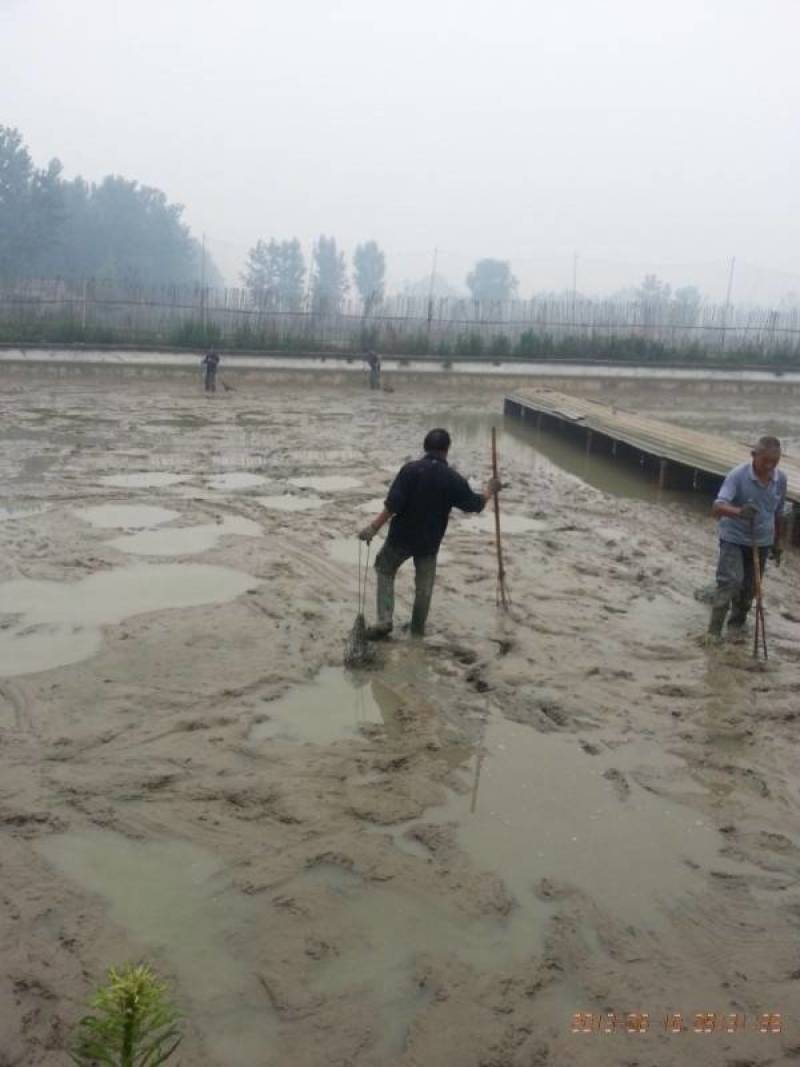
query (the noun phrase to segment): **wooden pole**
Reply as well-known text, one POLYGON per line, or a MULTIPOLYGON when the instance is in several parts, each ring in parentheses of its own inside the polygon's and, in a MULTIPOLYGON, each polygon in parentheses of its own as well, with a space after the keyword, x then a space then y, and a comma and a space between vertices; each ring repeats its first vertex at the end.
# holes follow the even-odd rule
MULTIPOLYGON (((497 602, 504 610, 508 610, 509 602, 505 587, 505 573, 503 560, 500 525, 499 496, 496 491, 493 498, 494 510, 495 540, 498 564, 497 595, 497 602)), ((494 479, 498 479, 498 470, 496 436, 496 428, 492 426, 491 435, 492 459, 492 473, 494 479)))
POLYGON ((753 579, 756 605, 755 612, 754 642, 753 655, 757 658, 759 654, 759 643, 763 651, 765 662, 768 658, 762 594, 760 553, 755 540, 755 522, 752 518, 750 522, 753 564, 753 579))

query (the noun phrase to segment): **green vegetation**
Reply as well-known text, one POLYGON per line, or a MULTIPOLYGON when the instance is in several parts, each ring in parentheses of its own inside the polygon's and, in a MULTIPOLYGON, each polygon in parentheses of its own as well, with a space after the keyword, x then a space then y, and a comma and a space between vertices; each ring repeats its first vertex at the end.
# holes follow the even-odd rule
POLYGON ((0 281, 29 278, 98 279, 135 284, 186 284, 200 281, 203 273, 208 286, 221 282, 218 272, 182 220, 182 206, 170 203, 161 191, 118 176, 107 176, 95 185, 79 177, 69 182, 62 178, 62 164, 54 158, 45 168, 37 170, 18 130, 0 125, 0 281))
POLYGON ((395 324, 381 325, 372 319, 367 326, 352 324, 337 340, 326 339, 315 332, 314 315, 303 316, 303 328, 276 323, 237 326, 225 332, 217 323, 190 318, 165 330, 84 325, 70 316, 0 322, 0 343, 34 346, 38 344, 159 348, 199 351, 212 347, 231 352, 315 354, 350 356, 373 348, 385 356, 477 359, 506 364, 523 361, 643 364, 688 364, 704 367, 732 367, 753 366, 782 369, 800 369, 800 354, 793 344, 757 345, 726 350, 698 345, 672 346, 640 336, 583 337, 576 335, 558 337, 528 328, 515 339, 504 333, 481 332, 477 327, 447 339, 414 327, 408 333, 395 324))
POLYGON ((95 1012, 82 1018, 78 1024, 71 1054, 72 1061, 80 1067, 158 1067, 169 1059, 183 1039, 178 1023, 180 1016, 168 999, 166 987, 147 965, 127 965, 119 970, 109 969, 106 984, 95 994, 90 1003, 95 1012))

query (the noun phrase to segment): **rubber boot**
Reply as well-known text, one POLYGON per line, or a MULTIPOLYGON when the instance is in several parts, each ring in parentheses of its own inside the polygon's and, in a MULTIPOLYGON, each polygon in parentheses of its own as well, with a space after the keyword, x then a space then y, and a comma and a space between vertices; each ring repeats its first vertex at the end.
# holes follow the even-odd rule
POLYGON ((720 606, 714 606, 712 609, 707 634, 709 638, 721 639, 723 627, 728 610, 728 604, 720 606))

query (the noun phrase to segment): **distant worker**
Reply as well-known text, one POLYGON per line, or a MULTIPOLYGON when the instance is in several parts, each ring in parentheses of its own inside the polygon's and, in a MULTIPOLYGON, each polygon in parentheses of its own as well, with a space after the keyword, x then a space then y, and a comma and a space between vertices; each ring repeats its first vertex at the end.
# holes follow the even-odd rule
POLYGON ((712 643, 720 640, 729 608, 728 633, 731 637, 742 635, 754 595, 754 574, 753 545, 757 545, 760 568, 762 575, 768 555, 779 567, 782 555, 782 519, 787 487, 786 475, 777 469, 781 456, 781 443, 776 437, 762 436, 756 443, 751 453, 752 459, 737 466, 728 473, 712 506, 712 514, 719 519, 719 556, 708 636, 712 643))
POLYGON ((216 392, 216 377, 218 366, 220 361, 220 357, 214 350, 210 350, 205 356, 201 362, 201 366, 205 367, 205 392, 216 392))
POLYGON ((365 357, 367 363, 369 367, 369 381, 370 389, 380 389, 381 369, 381 361, 379 356, 374 350, 370 350, 365 357))
POLYGON ((383 511, 357 535, 368 543, 387 521, 391 520, 388 536, 375 560, 377 576, 377 623, 367 630, 367 638, 376 640, 387 637, 393 629, 395 575, 401 565, 412 557, 415 569, 415 595, 411 621, 411 635, 423 637, 432 596, 436 570, 437 554, 448 524, 450 510, 454 506, 465 512, 481 512, 487 503, 500 488, 499 480, 490 479, 482 495, 473 491, 466 480, 449 466, 447 460, 451 439, 446 429, 432 429, 423 442, 424 456, 403 466, 391 484, 383 511))

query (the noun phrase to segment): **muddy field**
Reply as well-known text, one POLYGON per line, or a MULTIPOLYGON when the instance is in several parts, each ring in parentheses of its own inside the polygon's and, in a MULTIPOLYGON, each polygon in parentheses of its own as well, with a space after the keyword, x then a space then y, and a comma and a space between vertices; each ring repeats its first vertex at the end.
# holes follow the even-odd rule
MULTIPOLYGON (((749 646, 700 647, 707 611, 692 594, 714 574, 715 534, 705 501, 654 487, 563 442, 529 438, 514 425, 500 431, 511 614, 496 611, 493 545, 489 518, 454 516, 439 569, 428 638, 415 643, 400 630, 369 671, 344 672, 341 653, 356 607, 358 530, 376 511, 394 470, 419 451, 424 430, 442 423, 454 431, 453 462, 479 486, 488 474, 489 426, 501 423, 502 385, 490 380, 394 381, 394 392, 371 394, 360 379, 281 374, 231 380, 235 390, 205 398, 195 377, 0 375, 0 935, 0 1066, 62 1066, 68 1033, 109 964, 149 958, 172 983, 187 1024, 180 1060, 187 1067, 638 1067, 779 1065, 800 1061, 800 785, 800 657, 797 558, 766 581, 769 665, 753 662, 749 646), (572 1033, 575 1012, 603 1015, 603 1032, 572 1033), (625 1033, 624 1013, 649 1013, 648 1032, 625 1033), (758 1033, 763 1013, 783 1013, 782 1033, 758 1033), (718 1012, 713 1034, 693 1032, 699 1013, 718 1012)), ((668 401, 641 385, 625 402, 692 425, 743 435, 774 430, 800 440, 794 400, 765 392, 744 399, 672 390, 668 401)), ((400 572, 399 622, 410 615, 411 574, 400 572)))

